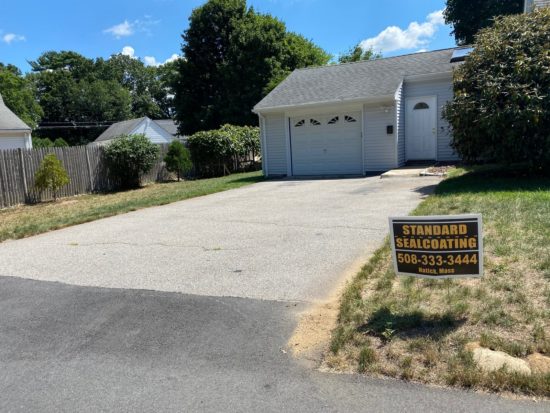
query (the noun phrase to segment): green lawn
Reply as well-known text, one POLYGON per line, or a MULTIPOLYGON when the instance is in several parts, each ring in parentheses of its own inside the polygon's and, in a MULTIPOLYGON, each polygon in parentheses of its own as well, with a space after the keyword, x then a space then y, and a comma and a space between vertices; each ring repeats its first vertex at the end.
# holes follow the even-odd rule
POLYGON ((61 199, 56 202, 50 202, 33 205, 26 205, 0 210, 0 242, 9 239, 16 239, 98 219, 152 206, 156 206, 236 188, 258 182, 264 179, 261 172, 253 172, 232 175, 224 177, 199 180, 163 183, 152 184, 136 190, 105 194, 84 195, 61 199))
POLYGON ((396 278, 391 264, 389 242, 384 245, 348 286, 342 298, 338 326, 333 333, 331 350, 324 360, 328 367, 403 378, 417 381, 499 391, 508 391, 548 397, 550 393, 550 374, 520 375, 501 370, 486 374, 480 370, 465 347, 468 342, 479 342, 483 347, 506 352, 512 356, 525 358, 534 353, 550 356, 550 179, 525 176, 518 172, 490 167, 456 170, 437 187, 436 194, 428 198, 414 211, 415 215, 483 213, 485 234, 485 276, 481 279, 445 280, 422 280, 409 277, 396 278))

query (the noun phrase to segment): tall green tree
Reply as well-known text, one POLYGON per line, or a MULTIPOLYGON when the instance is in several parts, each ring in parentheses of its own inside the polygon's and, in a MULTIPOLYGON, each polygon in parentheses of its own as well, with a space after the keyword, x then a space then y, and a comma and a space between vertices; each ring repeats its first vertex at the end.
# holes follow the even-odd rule
POLYGON ((25 78, 17 67, 12 65, 5 65, 0 62, 0 93, 6 106, 16 114, 23 121, 32 128, 35 128, 43 115, 43 111, 36 99, 36 91, 32 84, 25 78))
POLYGON ((251 112, 252 107, 260 100, 264 93, 274 86, 295 68, 326 64, 331 57, 304 37, 287 31, 284 23, 269 15, 261 14, 246 6, 246 0, 210 0, 202 6, 194 10, 189 20, 189 27, 183 34, 182 57, 179 61, 179 75, 175 82, 175 110, 181 133, 190 134, 200 130, 214 129, 225 123, 244 125, 257 123, 257 119, 251 112))
POLYGON ((473 43, 479 30, 493 25, 495 17, 504 15, 517 14, 523 12, 524 0, 447 0, 444 16, 446 24, 451 24, 453 28, 452 32, 458 45, 465 45, 473 43))
POLYGON ((345 53, 339 56, 338 63, 346 63, 377 59, 382 57, 382 54, 378 52, 374 52, 373 48, 365 50, 361 47, 359 43, 345 53))

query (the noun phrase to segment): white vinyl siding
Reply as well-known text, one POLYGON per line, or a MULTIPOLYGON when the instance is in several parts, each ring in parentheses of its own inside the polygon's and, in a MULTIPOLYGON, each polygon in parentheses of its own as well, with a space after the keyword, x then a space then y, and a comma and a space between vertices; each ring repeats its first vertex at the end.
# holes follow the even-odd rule
POLYGON ((402 83, 396 93, 396 125, 397 149, 397 158, 398 166, 403 166, 406 160, 405 149, 405 109, 404 88, 402 83))
POLYGON ((364 117, 365 143, 364 147, 365 167, 366 171, 383 171, 396 167, 396 154, 395 107, 386 105, 365 105, 364 110, 364 117), (388 125, 394 125, 394 133, 390 135, 385 132, 388 125))
POLYGON ((405 81, 404 90, 404 98, 412 97, 433 96, 437 96, 437 161, 450 161, 459 159, 450 146, 451 136, 448 123, 442 117, 442 110, 446 103, 453 98, 452 81, 449 77, 449 80, 425 81, 419 81, 417 82, 405 81))
POLYGON ((265 131, 268 172, 267 170, 267 176, 274 176, 287 175, 287 159, 285 123, 284 114, 266 114, 264 123, 265 131))
POLYGON ((159 144, 164 144, 169 143, 175 138, 165 130, 149 119, 144 119, 132 132, 132 134, 145 134, 149 139, 152 143, 159 144))
POLYGON ((5 131, 0 132, 0 150, 17 149, 19 148, 24 149, 32 149, 32 143, 30 133, 26 132, 10 131, 11 132, 5 131))

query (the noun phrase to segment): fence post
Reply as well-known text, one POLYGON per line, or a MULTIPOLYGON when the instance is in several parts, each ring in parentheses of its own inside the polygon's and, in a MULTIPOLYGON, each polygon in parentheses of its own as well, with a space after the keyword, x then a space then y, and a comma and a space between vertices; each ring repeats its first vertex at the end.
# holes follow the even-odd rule
POLYGON ((88 146, 85 146, 85 151, 87 167, 89 180, 90 186, 90 192, 93 192, 94 190, 93 180, 92 175, 91 166, 88 151, 88 146))
POLYGON ((24 193, 25 202, 27 202, 29 197, 28 194, 28 189, 26 175, 25 165, 24 161, 23 150, 22 148, 18 148, 20 164, 20 166, 22 173, 22 177, 24 193))

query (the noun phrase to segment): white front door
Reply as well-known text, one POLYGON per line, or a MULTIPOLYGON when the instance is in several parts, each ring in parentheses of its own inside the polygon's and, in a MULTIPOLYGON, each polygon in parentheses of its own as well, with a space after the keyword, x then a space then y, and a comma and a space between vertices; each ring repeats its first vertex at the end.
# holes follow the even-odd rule
POLYGON ((437 157, 437 100, 435 96, 430 97, 410 98, 406 99, 406 134, 405 138, 406 142, 406 156, 407 160, 435 160, 437 157))

